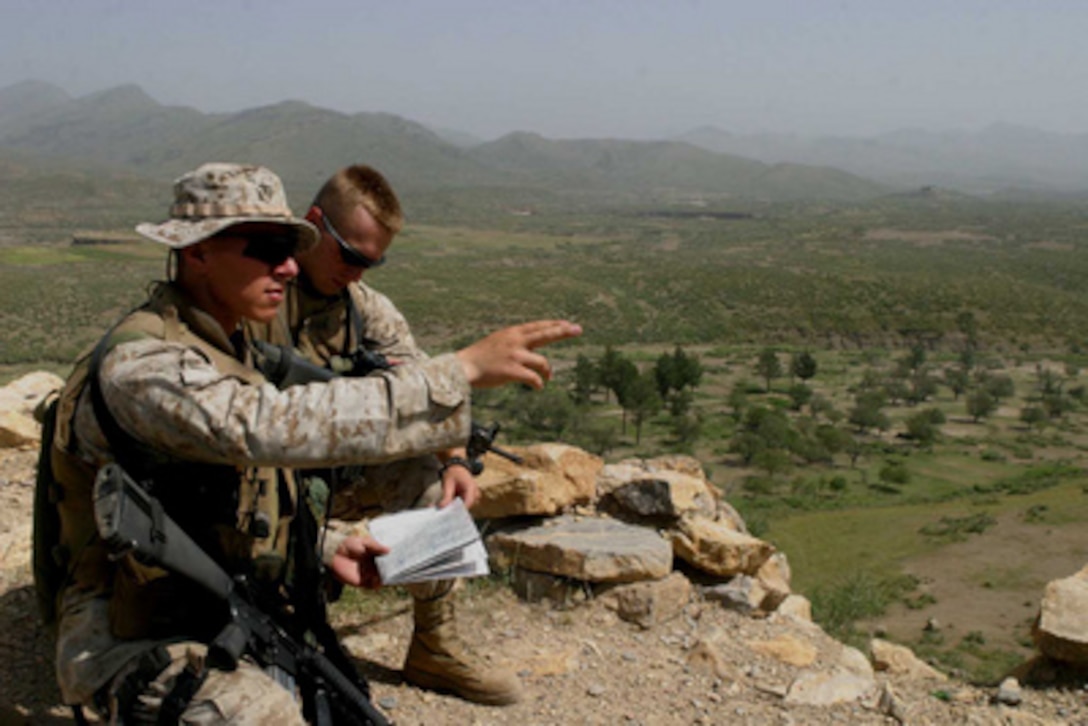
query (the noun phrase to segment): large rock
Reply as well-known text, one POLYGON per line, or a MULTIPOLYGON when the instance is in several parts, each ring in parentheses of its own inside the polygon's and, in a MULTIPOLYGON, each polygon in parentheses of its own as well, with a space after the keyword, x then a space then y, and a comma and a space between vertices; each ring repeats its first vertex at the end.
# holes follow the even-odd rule
POLYGON ((603 460, 576 447, 560 444, 542 444, 515 451, 525 462, 520 465, 495 455, 488 455, 485 460, 485 469, 477 479, 480 489, 480 499, 473 509, 473 516, 478 519, 492 519, 525 515, 551 516, 577 505, 590 503, 595 496, 597 475, 603 465, 603 460))
POLYGON ((796 666, 804 667, 812 665, 817 659, 818 651, 815 645, 790 634, 783 634, 771 639, 750 641, 747 644, 750 649, 758 653, 773 657, 781 662, 796 666))
POLYGON ((812 623, 812 616, 811 603, 806 597, 796 594, 791 594, 778 606, 772 615, 773 618, 780 619, 790 619, 801 622, 808 623, 812 623))
POLYGON ((15 411, 5 410, 0 410, 0 448, 19 448, 33 445, 39 442, 41 437, 41 426, 31 417, 15 411))
POLYGON ((760 609, 767 611, 773 611, 792 594, 791 587, 791 571, 785 552, 774 552, 757 570, 755 577, 767 595, 760 604, 760 609))
POLYGON ((1033 636, 1038 649, 1050 658, 1078 666, 1088 666, 1088 565, 1077 573, 1069 577, 1050 582, 1046 587, 1039 614, 1033 629, 1033 636))
POLYGON ((907 677, 912 680, 919 680, 942 681, 947 680, 946 676, 918 658, 909 648, 876 638, 871 641, 870 647, 872 663, 875 670, 887 672, 894 675, 907 677))
POLYGON ((54 374, 42 371, 37 371, 25 375, 0 388, 0 411, 12 411, 33 418, 35 409, 43 398, 62 387, 64 382, 61 378, 54 374))
POLYGON ((58 376, 45 372, 32 372, 0 388, 0 448, 16 448, 32 446, 39 442, 41 434, 41 426, 35 418, 35 411, 42 400, 61 387, 64 383, 58 376))
POLYGON ((620 585, 608 592, 604 597, 605 604, 615 609, 621 619, 647 629, 678 616, 691 599, 692 585, 685 576, 678 572, 674 572, 664 579, 620 585))
POLYGON ((789 705, 829 706, 836 704, 858 702, 873 692, 878 686, 873 679, 842 668, 836 668, 829 671, 807 671, 798 676, 790 686, 784 700, 789 705))
POLYGON ((598 492, 607 491, 601 498, 601 506, 615 507, 617 512, 652 520, 659 518, 674 520, 686 514, 697 512, 712 517, 716 511, 716 500, 705 480, 675 471, 644 472, 626 466, 618 467, 609 466, 602 469, 603 486, 598 483, 598 492))
POLYGON ((580 518, 564 515, 547 521, 542 524, 498 531, 486 538, 493 564, 501 568, 515 566, 534 571, 591 582, 623 583, 665 578, 672 570, 672 551, 668 544, 656 531, 606 518, 580 518))
POLYGON ((702 587, 700 591, 705 600, 721 603, 723 607, 745 614, 749 614, 759 609, 767 595, 766 591, 755 578, 745 575, 737 575, 726 582, 702 587))
POLYGON ((597 481, 597 496, 605 507, 630 515, 652 519, 661 517, 674 519, 686 513, 699 512, 712 517, 716 511, 719 494, 708 482, 701 464, 693 457, 682 455, 667 455, 649 459, 630 458, 602 468, 597 481))
POLYGON ((706 480, 705 472, 699 460, 691 456, 679 454, 668 454, 648 459, 628 458, 618 463, 635 466, 646 472, 673 471, 701 479, 706 480))
POLYGON ((698 516, 683 517, 670 535, 675 555, 698 569, 716 576, 729 577, 739 574, 755 575, 775 551, 773 545, 744 533, 736 531, 726 522, 698 516))
POLYGON ((784 699, 787 704, 798 705, 828 706, 838 703, 858 702, 877 694, 878 688, 872 668, 867 658, 858 650, 850 647, 840 646, 837 662, 827 669, 814 669, 803 671, 790 685, 784 699))

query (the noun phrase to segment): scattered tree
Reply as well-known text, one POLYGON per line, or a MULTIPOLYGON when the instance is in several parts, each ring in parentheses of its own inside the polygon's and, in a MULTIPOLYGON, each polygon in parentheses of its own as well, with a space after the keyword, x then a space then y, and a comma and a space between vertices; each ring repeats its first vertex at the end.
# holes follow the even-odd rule
POLYGON ((1021 409, 1019 417, 1020 421, 1032 428, 1041 429, 1045 427, 1049 419, 1047 412, 1041 406, 1028 406, 1021 409))
POLYGON ((587 404, 600 383, 600 368, 595 366, 587 356, 579 354, 573 371, 574 379, 572 395, 577 404, 587 404))
POLYGON ((997 410, 997 403, 989 392, 984 389, 976 389, 967 395, 966 400, 966 405, 967 413, 971 416, 973 421, 977 423, 983 418, 988 417, 997 410))
POLYGON ((970 379, 967 369, 957 366, 944 369, 945 382, 953 393, 954 400, 958 400, 960 396, 966 392, 969 386, 970 379))
POLYGON ((755 370, 758 375, 765 380, 765 390, 770 393, 772 380, 781 376, 783 372, 781 363, 776 352, 773 348, 765 348, 760 352, 757 362, 755 370))
POLYGON ((985 389, 995 401, 998 405, 1001 400, 1012 397, 1015 393, 1015 386, 1011 377, 1007 375, 993 375, 988 378, 984 385, 985 389))
POLYGON ((878 391, 866 391, 857 395, 855 399, 855 406, 850 412, 848 418, 849 422, 857 427, 859 433, 865 433, 871 429, 885 430, 890 427, 890 419, 882 410, 886 403, 885 395, 878 391))
POLYGON ((795 411, 799 411, 812 399, 813 393, 812 389, 807 386, 803 383, 796 383, 789 388, 788 392, 791 402, 791 409, 795 411))
POLYGON ((794 354, 791 360, 790 367, 791 375, 795 376, 803 382, 808 380, 814 377, 817 371, 817 363, 814 357, 807 351, 794 354))
POLYGON ((652 372, 635 376, 624 390, 622 404, 624 408, 632 413, 636 431, 636 445, 640 443, 642 426, 646 420, 658 412, 662 406, 662 402, 657 390, 652 372))
POLYGON ((633 375, 637 375, 637 369, 634 364, 621 353, 608 345, 598 364, 598 382, 606 388, 606 403, 607 401, 607 391, 614 393, 619 401, 619 391, 630 382, 633 375))
POLYGON ((922 447, 930 447, 936 441, 940 434, 940 427, 947 419, 941 410, 934 408, 930 408, 919 412, 907 418, 906 422, 906 436, 922 447))

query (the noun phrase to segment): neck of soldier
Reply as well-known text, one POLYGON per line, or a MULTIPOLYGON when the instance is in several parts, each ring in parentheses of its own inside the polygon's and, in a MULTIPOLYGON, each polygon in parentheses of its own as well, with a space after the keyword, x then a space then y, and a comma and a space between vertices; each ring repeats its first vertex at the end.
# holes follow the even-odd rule
POLYGON ((218 296, 213 287, 201 279, 191 280, 186 280, 184 275, 179 275, 178 284, 196 306, 213 318, 221 327, 224 335, 229 337, 239 326, 242 320, 242 316, 218 296))

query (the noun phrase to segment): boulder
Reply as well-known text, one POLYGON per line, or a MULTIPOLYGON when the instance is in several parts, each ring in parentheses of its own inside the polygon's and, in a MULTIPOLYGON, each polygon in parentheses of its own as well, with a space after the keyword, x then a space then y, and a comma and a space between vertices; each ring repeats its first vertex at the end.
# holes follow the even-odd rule
POLYGON ((766 594, 759 606, 761 610, 770 611, 777 609, 780 605, 791 593, 791 571, 785 552, 775 552, 757 570, 755 577, 766 594))
POLYGON ((772 657, 779 661, 793 666, 804 667, 811 665, 816 661, 818 653, 816 646, 789 634, 783 634, 769 640, 751 641, 747 643, 748 648, 755 652, 772 657))
POLYGON ((486 541, 494 566, 501 568, 517 566, 525 569, 584 581, 618 583, 662 579, 672 571, 672 551, 668 543, 656 531, 606 518, 586 518, 563 515, 539 524, 502 529, 488 536, 486 541))
POLYGON ((35 445, 41 440, 41 426, 30 416, 11 410, 0 410, 0 448, 21 448, 35 445))
POLYGON ((35 410, 40 402, 51 393, 60 389, 65 382, 57 375, 44 371, 37 371, 25 375, 0 388, 0 411, 13 411, 33 419, 35 410))
POLYGON ((773 615, 775 617, 788 618, 796 621, 812 623, 812 614, 811 603, 806 597, 796 594, 791 594, 778 606, 773 615))
POLYGON ((64 385, 62 379, 51 373, 39 371, 27 374, 3 387, 0 387, 0 448, 18 448, 34 446, 39 442, 41 435, 41 424, 35 417, 40 403, 64 385))
POLYGON ((484 457, 485 469, 477 479, 480 490, 480 499, 473 509, 473 516, 478 519, 492 519, 524 515, 551 516, 580 504, 590 503, 595 497, 597 475, 603 465, 603 460, 576 447, 560 444, 542 444, 522 449, 510 450, 520 455, 525 463, 517 464, 494 454, 484 457))
POLYGON ((700 591, 702 596, 709 601, 718 602, 725 608, 745 614, 749 614, 759 609, 767 593, 756 579, 746 575, 737 575, 727 582, 703 587, 700 591))
POLYGON ((1088 565, 1072 576, 1050 582, 1046 587, 1039 614, 1033 628, 1033 637, 1037 646, 1042 653, 1050 658, 1080 667, 1088 665, 1088 565))
POLYGON ((739 574, 755 575, 775 551, 773 545, 754 537, 734 530, 726 523, 699 516, 687 516, 680 520, 676 528, 670 535, 675 555, 698 569, 716 576, 729 577, 739 574))
POLYGON ((631 471, 624 469, 608 471, 604 477, 608 483, 603 487, 598 484, 598 493, 607 487, 607 494, 600 496, 600 506, 624 514, 651 520, 662 518, 673 520, 690 513, 700 513, 712 518, 716 511, 716 500, 705 480, 682 473, 671 471, 647 472, 631 471), (621 471, 629 476, 625 481, 617 481, 617 474, 621 471))
POLYGON ((789 705, 830 706, 839 703, 858 702, 877 690, 878 686, 873 678, 862 675, 845 668, 837 667, 827 671, 806 671, 797 677, 790 686, 784 700, 789 705))
POLYGON ((945 681, 947 677, 918 658, 909 648, 886 641, 875 637, 870 643, 871 660, 875 670, 886 672, 893 675, 906 677, 912 680, 945 681))
POLYGON ((692 585, 685 576, 677 571, 663 579, 615 586, 604 597, 604 602, 616 611, 621 619, 647 629, 678 616, 691 599, 692 585))

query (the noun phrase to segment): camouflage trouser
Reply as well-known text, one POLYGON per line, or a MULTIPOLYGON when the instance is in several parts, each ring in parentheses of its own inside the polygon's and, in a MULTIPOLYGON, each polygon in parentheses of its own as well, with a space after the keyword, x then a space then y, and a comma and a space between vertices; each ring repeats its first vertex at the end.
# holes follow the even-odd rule
MULTIPOLYGON (((440 501, 442 492, 438 460, 433 456, 423 456, 355 469, 343 469, 336 472, 337 482, 331 482, 335 491, 331 507, 331 527, 351 530, 350 523, 363 521, 383 513, 389 513, 435 505, 440 501)), ((454 580, 442 580, 407 585, 406 590, 416 599, 432 599, 448 592, 454 584, 454 580)))
MULTIPOLYGON (((242 660, 235 671, 209 670, 206 679, 178 719, 179 723, 195 725, 229 724, 241 726, 270 724, 274 726, 305 726, 300 702, 255 664, 242 660)), ((138 694, 129 714, 124 719, 124 724, 156 724, 161 700, 173 689, 178 676, 190 662, 201 662, 207 649, 205 645, 197 642, 184 642, 166 646, 172 663, 138 694)), ((130 667, 123 669, 113 681, 111 691, 114 696, 136 664, 132 663, 130 667)), ((116 722, 116 714, 112 714, 111 724, 116 722)))

